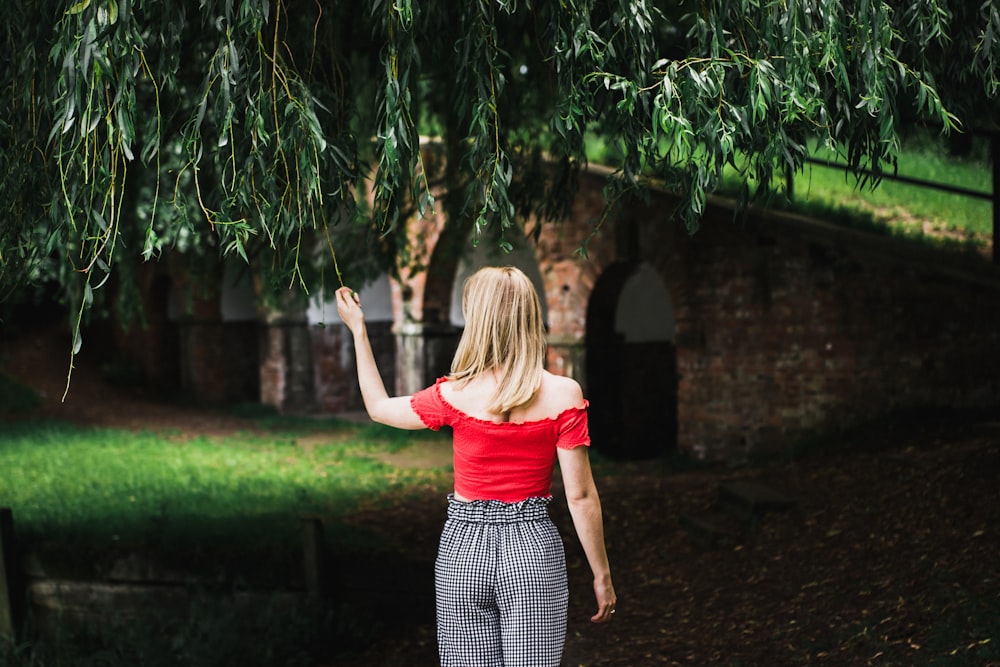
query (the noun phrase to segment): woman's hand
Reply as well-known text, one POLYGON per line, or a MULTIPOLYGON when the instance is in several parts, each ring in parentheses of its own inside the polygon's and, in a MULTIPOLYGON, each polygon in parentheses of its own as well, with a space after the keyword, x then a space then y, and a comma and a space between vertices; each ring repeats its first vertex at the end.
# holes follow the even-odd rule
POLYGON ((336 299, 338 314, 354 335, 359 333, 363 330, 364 324, 364 314, 357 293, 349 287, 342 287, 336 291, 336 299))
POLYGON ((594 590, 598 605, 598 613, 591 617, 591 621, 595 623, 603 623, 611 620, 616 609, 617 599, 610 576, 594 579, 594 590))

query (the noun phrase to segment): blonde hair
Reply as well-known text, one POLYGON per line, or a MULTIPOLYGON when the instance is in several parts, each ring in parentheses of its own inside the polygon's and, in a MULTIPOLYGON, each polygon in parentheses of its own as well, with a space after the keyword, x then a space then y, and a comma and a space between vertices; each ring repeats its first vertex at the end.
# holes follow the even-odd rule
POLYGON ((449 377, 460 387, 486 371, 497 370, 501 376, 489 411, 502 414, 531 401, 540 386, 544 366, 545 340, 541 306, 536 290, 525 274, 514 266, 482 268, 465 281, 462 300, 465 327, 453 360, 449 377))

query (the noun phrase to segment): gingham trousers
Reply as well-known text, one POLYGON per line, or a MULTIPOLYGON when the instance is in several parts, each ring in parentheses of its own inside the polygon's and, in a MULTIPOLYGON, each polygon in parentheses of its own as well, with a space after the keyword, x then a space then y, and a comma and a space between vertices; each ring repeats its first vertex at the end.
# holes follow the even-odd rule
POLYGON ((558 667, 564 645, 567 623, 568 589, 564 549, 558 532, 548 515, 547 508, 551 498, 532 498, 516 503, 486 501, 460 502, 449 496, 448 517, 441 536, 435 571, 438 644, 442 667, 558 667))

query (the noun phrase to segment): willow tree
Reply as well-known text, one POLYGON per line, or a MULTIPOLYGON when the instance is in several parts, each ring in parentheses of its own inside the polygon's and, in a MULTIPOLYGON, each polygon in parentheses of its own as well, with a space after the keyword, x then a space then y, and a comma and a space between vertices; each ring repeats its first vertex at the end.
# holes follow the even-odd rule
POLYGON ((874 0, 707 0, 657 3, 652 0, 477 0, 473 2, 374 0, 365 3, 271 0, 6 0, 3 7, 0 114, 0 299, 41 281, 60 286, 76 323, 109 277, 170 251, 194 257, 230 256, 252 264, 268 285, 301 287, 388 267, 405 248, 395 233, 403 219, 443 206, 450 224, 497 232, 500 245, 526 213, 556 216, 572 194, 576 172, 587 163, 587 139, 593 135, 618 151, 618 167, 606 190, 609 203, 652 180, 680 194, 679 223, 693 229, 726 164, 734 166, 756 187, 766 189, 774 174, 802 167, 808 140, 816 138, 841 152, 853 169, 877 173, 893 162, 905 123, 928 120, 947 130, 991 121, 992 100, 996 97, 1000 26, 998 3, 937 0, 891 3, 874 0), (446 154, 446 201, 435 201, 420 147, 421 134, 439 135, 446 154))

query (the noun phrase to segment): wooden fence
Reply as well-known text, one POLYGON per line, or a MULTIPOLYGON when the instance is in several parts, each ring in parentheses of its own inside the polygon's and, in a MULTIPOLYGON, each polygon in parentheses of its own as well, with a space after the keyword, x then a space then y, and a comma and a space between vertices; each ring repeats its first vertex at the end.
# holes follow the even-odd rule
POLYGON ((13 517, 10 508, 0 508, 0 639, 14 637, 18 626, 21 620, 21 606, 23 599, 23 580, 21 576, 13 530, 13 517))
MULTIPOLYGON (((124 575, 112 580, 92 580, 66 579, 26 565, 33 559, 22 551, 23 545, 18 544, 14 528, 13 514, 11 508, 0 508, 0 640, 18 638, 30 606, 38 615, 83 620, 109 611, 120 612, 140 611, 153 598, 170 606, 182 606, 190 595, 191 582, 144 572, 141 576, 124 575)), ((250 591, 240 594, 252 603, 253 599, 283 597, 292 604, 319 596, 329 583, 324 570, 323 525, 318 518, 307 517, 301 520, 301 535, 304 590, 282 591, 250 591)))

